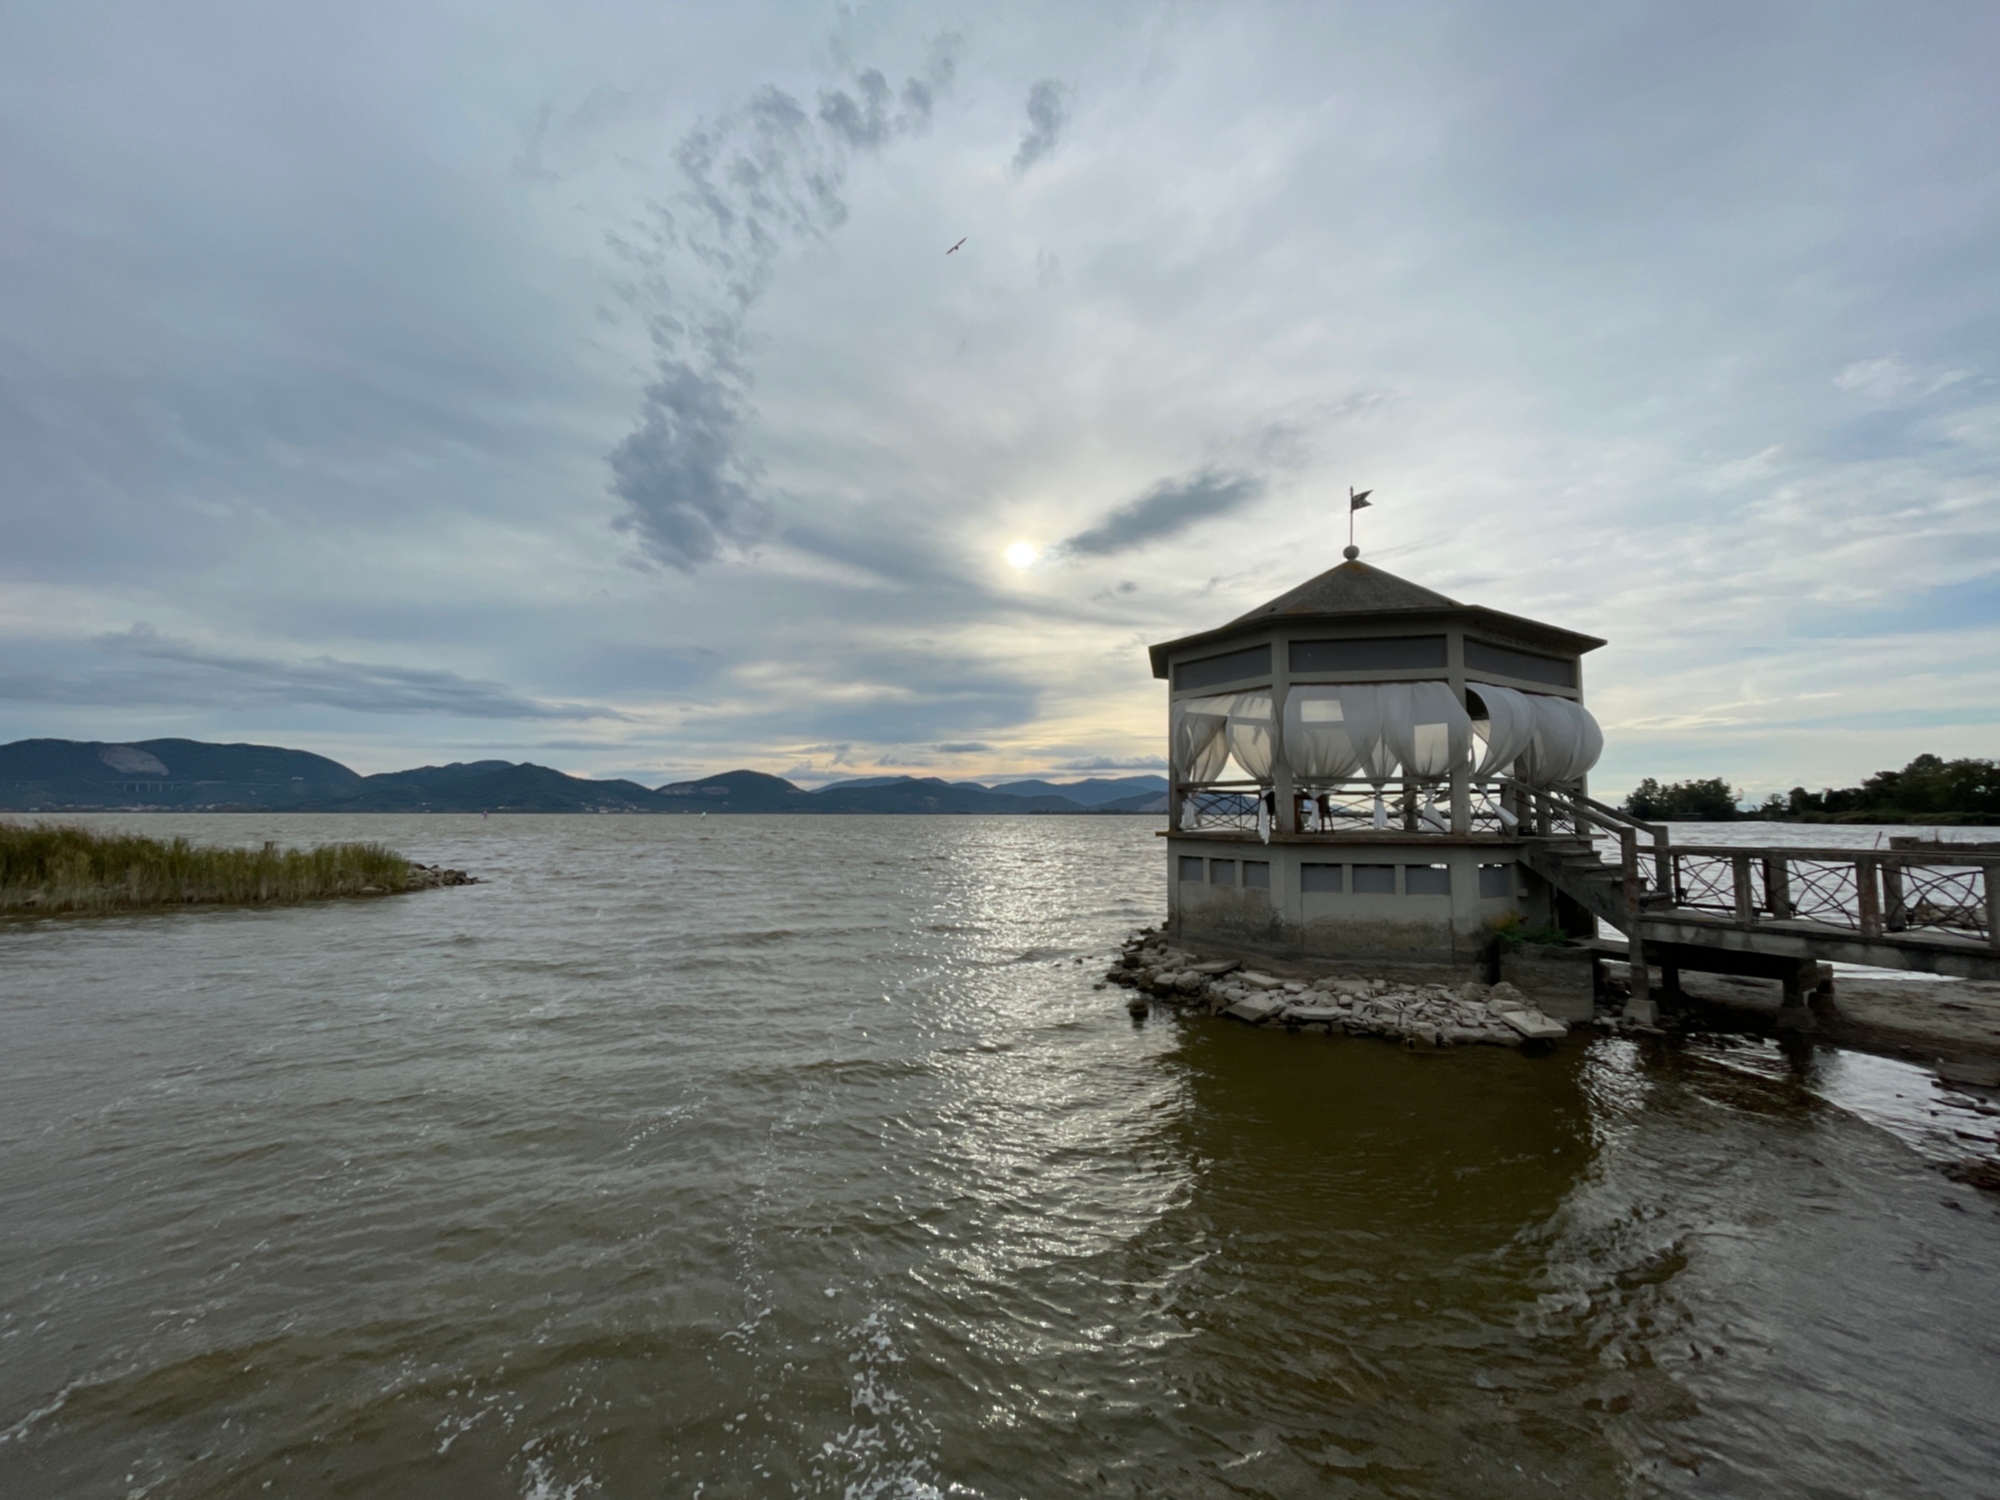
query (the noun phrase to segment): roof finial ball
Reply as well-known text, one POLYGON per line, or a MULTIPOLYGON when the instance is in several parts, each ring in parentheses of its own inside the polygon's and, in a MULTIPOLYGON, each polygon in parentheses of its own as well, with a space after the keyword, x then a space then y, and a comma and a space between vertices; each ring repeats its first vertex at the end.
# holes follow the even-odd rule
POLYGON ((1351 562, 1357 560, 1360 554, 1354 535, 1354 516, 1359 509, 1369 507, 1372 490, 1357 491, 1350 485, 1349 500, 1349 516, 1350 534, 1349 543, 1343 552, 1344 559, 1351 562))

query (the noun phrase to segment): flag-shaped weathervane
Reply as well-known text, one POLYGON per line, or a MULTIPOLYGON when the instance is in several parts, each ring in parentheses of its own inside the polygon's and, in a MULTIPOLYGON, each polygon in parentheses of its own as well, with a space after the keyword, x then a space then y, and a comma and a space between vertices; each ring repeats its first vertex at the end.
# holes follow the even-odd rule
POLYGON ((1354 541, 1354 513, 1360 509, 1369 506, 1372 490, 1357 491, 1350 485, 1350 503, 1349 507, 1350 537, 1344 556, 1351 561, 1358 558, 1359 550, 1354 541))

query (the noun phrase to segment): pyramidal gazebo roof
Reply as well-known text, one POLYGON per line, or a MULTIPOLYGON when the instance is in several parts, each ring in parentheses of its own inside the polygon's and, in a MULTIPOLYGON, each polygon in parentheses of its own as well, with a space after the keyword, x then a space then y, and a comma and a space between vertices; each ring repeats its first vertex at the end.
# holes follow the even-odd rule
POLYGON ((1602 639, 1476 605, 1466 604, 1351 558, 1217 628, 1149 647, 1154 677, 1166 678, 1170 652, 1211 644, 1223 647, 1232 637, 1253 636, 1271 628, 1304 625, 1318 621, 1351 625, 1370 617, 1411 621, 1423 617, 1436 624, 1455 619, 1527 645, 1580 654, 1606 644, 1602 639))
POLYGON ((1412 610, 1449 611, 1464 608, 1457 601, 1355 559, 1342 563, 1235 619, 1225 629, 1275 617, 1348 615, 1412 610))

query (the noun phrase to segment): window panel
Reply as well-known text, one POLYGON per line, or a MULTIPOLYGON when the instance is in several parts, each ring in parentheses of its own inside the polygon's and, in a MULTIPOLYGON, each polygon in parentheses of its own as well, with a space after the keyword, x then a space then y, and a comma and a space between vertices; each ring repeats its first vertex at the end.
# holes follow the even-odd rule
POLYGON ((1431 636, 1292 641, 1288 649, 1289 668, 1293 674, 1326 672, 1404 670, 1444 670, 1448 665, 1447 639, 1442 635, 1431 636))
POLYGON ((1174 685, 1176 689, 1198 689, 1255 677, 1268 677, 1271 670, 1271 647, 1267 644, 1218 656, 1180 663, 1174 669, 1174 685))
POLYGON ((1451 895, 1450 867, 1446 865, 1412 865, 1404 867, 1405 893, 1411 895, 1451 895))
POLYGON ((1495 645, 1467 637, 1463 644, 1465 664, 1468 671, 1496 674, 1516 679, 1572 688, 1576 686, 1576 663, 1572 661, 1495 645))

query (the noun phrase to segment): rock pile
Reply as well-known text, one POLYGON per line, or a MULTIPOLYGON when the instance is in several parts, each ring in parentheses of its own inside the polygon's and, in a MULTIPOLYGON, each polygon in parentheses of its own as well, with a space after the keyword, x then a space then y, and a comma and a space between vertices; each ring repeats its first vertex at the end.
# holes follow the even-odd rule
POLYGON ((1252 1023, 1318 1032, 1398 1038, 1411 1047, 1441 1047, 1482 1043, 1517 1047, 1526 1041, 1551 1041, 1567 1035, 1568 1026, 1539 1012, 1512 984, 1483 985, 1472 981, 1460 987, 1395 985, 1381 978, 1325 977, 1309 981, 1280 979, 1227 960, 1203 961, 1150 929, 1129 940, 1105 978, 1134 991, 1130 1007, 1136 1014, 1147 1009, 1147 997, 1252 1023))
POLYGON ((411 861, 409 883, 405 888, 410 890, 475 884, 480 882, 462 870, 445 868, 440 865, 425 865, 411 861))

